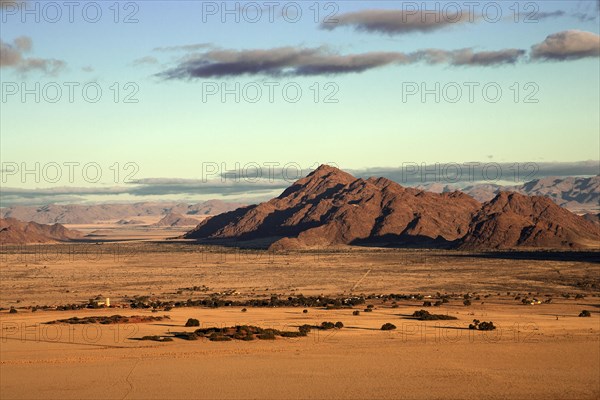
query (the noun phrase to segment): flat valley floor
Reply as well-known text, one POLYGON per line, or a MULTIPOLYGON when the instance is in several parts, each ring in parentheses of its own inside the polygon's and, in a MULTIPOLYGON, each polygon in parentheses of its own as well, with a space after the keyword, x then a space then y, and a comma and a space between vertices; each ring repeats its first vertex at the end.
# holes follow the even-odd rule
POLYGON ((451 398, 456 399, 599 399, 600 395, 600 272, 599 253, 495 253, 482 255, 448 251, 369 249, 318 250, 285 254, 221 248, 174 241, 158 241, 151 233, 140 239, 109 242, 3 247, 0 270, 0 399, 186 399, 190 398, 275 399, 451 398), (347 309, 288 307, 219 307, 178 307, 168 310, 119 308, 137 295, 172 302, 206 298, 212 294, 235 301, 322 295, 334 298, 371 295, 366 304, 347 309), (247 325, 294 331, 302 324, 319 325, 322 321, 343 322, 343 329, 312 330, 307 337, 247 341, 213 342, 208 340, 159 342, 134 340, 149 335, 169 336, 174 332, 195 331, 183 326, 189 317, 199 319, 201 327, 247 325), (167 316, 171 318, 145 323, 68 325, 43 323, 62 318, 113 315, 167 316), (82 304, 95 297, 110 298, 112 308, 59 311, 50 309, 32 312, 31 307, 82 304), (458 318, 450 321, 420 321, 409 318, 413 312, 421 309, 458 318), (493 321, 498 329, 487 332, 467 329, 472 320, 493 321), (376 296, 390 293, 421 295, 396 301, 395 305, 376 296), (423 307, 424 300, 434 302, 440 293, 452 295, 449 302, 437 307, 423 307), (388 321, 398 328, 390 331, 379 330, 388 321), (541 300, 541 304, 522 304, 524 298, 541 300), (464 294, 470 294, 471 306, 463 305, 464 294), (591 312, 591 317, 577 317, 583 309, 591 312), (363 312, 372 303, 373 312, 363 312))

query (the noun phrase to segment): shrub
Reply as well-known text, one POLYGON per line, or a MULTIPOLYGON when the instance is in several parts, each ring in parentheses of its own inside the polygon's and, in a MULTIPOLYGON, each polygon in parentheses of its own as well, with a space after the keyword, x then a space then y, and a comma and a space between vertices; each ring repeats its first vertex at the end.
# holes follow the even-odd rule
POLYGON ((424 307, 431 307, 432 305, 433 304, 429 301, 425 301, 423 304, 424 307))
POLYGON ((360 315, 360 311, 358 310, 354 310, 352 314, 355 316, 356 316, 360 315))
POLYGON ((582 310, 580 314, 579 313, 579 317, 591 317, 591 315, 590 311, 586 310, 582 310))
POLYGON ((420 320, 454 320, 458 318, 452 316, 440 314, 432 314, 425 310, 421 310, 419 311, 415 311, 412 316, 420 320))
POLYGON ((335 324, 331 322, 322 322, 320 326, 320 328, 326 330, 330 329, 334 329, 335 328, 335 324))
POLYGON ((304 314, 308 313, 308 311, 309 310, 305 309, 303 311, 304 314))
POLYGON ((242 308, 241 311, 242 312, 247 312, 247 309, 246 308, 242 308))
POLYGON ((306 336, 311 330, 311 326, 306 324, 303 325, 299 327, 299 332, 304 336, 306 336))
POLYGON ((258 334, 257 337, 261 340, 275 340, 275 334, 271 332, 263 332, 265 333, 258 334))
POLYGON ((433 304, 435 307, 438 307, 442 305, 443 303, 444 302, 439 300, 437 301, 433 304))
POLYGON ((470 306, 472 304, 470 300, 466 299, 468 300, 464 300, 463 303, 465 306, 470 306))
POLYGON ((396 329, 396 326, 394 324, 390 323, 386 323, 382 325, 381 330, 392 330, 396 329))
POLYGON ((371 309, 374 308, 374 305, 370 304, 366 306, 368 307, 367 308, 371 309))
POLYGON ((9 311, 9 313, 17 313, 17 310, 13 307, 11 307, 9 311))
POLYGON ((367 308, 363 310, 365 311, 363 312, 372 312, 372 308, 367 308))
POLYGON ((186 323, 185 326, 188 327, 195 327, 200 326, 200 323, 198 319, 190 318, 189 318, 186 323))
POLYGON ((474 330, 483 330, 481 331, 495 330, 496 328, 493 323, 492 321, 488 322, 482 322, 476 319, 474 319, 472 324, 469 324, 469 329, 474 330))
POLYGON ((186 340, 198 340, 198 336, 193 332, 179 332, 174 334, 175 337, 186 340))
POLYGON ((173 339, 169 337, 164 337, 153 335, 151 336, 143 336, 140 340, 146 341, 147 340, 151 341, 164 342, 168 342, 173 341, 173 339))
POLYGON ((478 330, 495 330, 496 328, 493 323, 492 321, 488 322, 480 322, 478 326, 478 330))
POLYGON ((231 341, 232 339, 231 337, 222 335, 214 335, 216 336, 212 336, 208 339, 211 341, 231 341))
POLYGON ((335 328, 340 329, 344 327, 344 325, 341 321, 337 321, 335 324, 335 328))
POLYGON ((284 337, 294 337, 307 336, 301 333, 303 332, 291 332, 287 331, 285 332, 281 332, 281 336, 284 337))

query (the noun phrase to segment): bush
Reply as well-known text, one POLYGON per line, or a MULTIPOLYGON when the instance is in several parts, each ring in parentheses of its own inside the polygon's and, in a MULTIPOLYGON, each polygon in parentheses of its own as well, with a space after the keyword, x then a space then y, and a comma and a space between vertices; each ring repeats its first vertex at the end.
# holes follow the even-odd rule
POLYGON ((425 301, 423 304, 424 307, 431 307, 432 305, 433 304, 429 301, 425 301))
POLYGON ((332 322, 322 322, 320 326, 320 328, 326 330, 330 329, 334 329, 336 327, 334 323, 332 322))
POLYGON ((140 340, 146 341, 147 340, 151 341, 164 342, 168 342, 173 341, 173 339, 169 337, 164 337, 153 335, 151 336, 143 336, 140 340))
POLYGON ((415 311, 412 316, 420 320, 456 320, 457 318, 452 316, 440 314, 432 314, 425 310, 421 310, 419 311, 415 311))
POLYGON ((591 317, 591 315, 590 311, 586 310, 582 310, 580 314, 579 313, 579 317, 591 317))
POLYGON ((17 310, 13 307, 11 307, 9 311, 9 313, 17 313, 17 310))
POLYGON ((436 307, 438 307, 442 305, 443 303, 443 301, 438 301, 440 300, 436 301, 433 305, 436 307))
POLYGON ((304 336, 305 336, 310 332, 312 327, 309 325, 305 324, 299 327, 299 332, 304 336))
POLYGON ((335 328, 340 329, 344 327, 344 325, 341 321, 337 321, 335 324, 335 328))
POLYGON ((303 311, 304 314, 308 313, 308 311, 309 310, 305 309, 303 311))
POLYGON ((352 314, 355 316, 356 316, 360 315, 360 311, 358 310, 354 310, 352 314))
POLYGON ((365 311, 363 312, 372 312, 372 308, 367 308, 363 310, 365 311))
POLYGON ((233 340, 231 337, 222 335, 214 335, 216 336, 212 336, 208 339, 211 341, 229 341, 233 340))
POLYGON ((247 312, 247 309, 246 308, 242 308, 241 311, 242 312, 247 312))
POLYGON ((390 323, 386 323, 382 325, 381 330, 392 330, 396 329, 396 326, 394 324, 390 323))
POLYGON ((469 324, 469 329, 474 330, 480 330, 484 331, 495 330, 496 328, 493 323, 492 321, 488 322, 482 322, 476 319, 474 319, 472 324, 469 324))
POLYGON ((470 306, 472 304, 470 300, 466 299, 468 300, 464 300, 463 303, 465 306, 470 306))
POLYGON ((275 340, 275 334, 271 332, 265 332, 261 334, 256 335, 261 340, 275 340))
POLYGON ((175 337, 186 340, 198 340, 198 336, 193 332, 179 332, 174 334, 175 337))
POLYGON ((185 326, 188 327, 195 327, 200 326, 200 323, 198 319, 190 318, 189 318, 186 323, 185 326))

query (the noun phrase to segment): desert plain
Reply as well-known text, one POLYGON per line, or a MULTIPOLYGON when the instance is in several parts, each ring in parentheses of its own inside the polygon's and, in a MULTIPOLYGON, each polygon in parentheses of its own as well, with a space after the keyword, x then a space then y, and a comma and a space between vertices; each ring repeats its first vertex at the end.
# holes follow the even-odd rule
POLYGON ((3 246, 0 274, 0 383, 2 399, 158 399, 215 398, 241 399, 322 398, 466 398, 596 399, 600 397, 600 258, 599 252, 552 252, 532 251, 483 253, 443 250, 349 247, 282 252, 207 246, 175 238, 186 230, 133 227, 120 229, 110 224, 77 228, 97 235, 81 243, 3 246), (343 329, 311 330, 306 337, 278 337, 274 340, 233 341, 185 340, 174 336, 178 332, 193 332, 197 327, 184 327, 189 318, 198 319, 201 328, 249 325, 294 332, 303 325, 319 326, 323 321, 343 322, 343 329), (351 306, 239 306, 251 300, 286 299, 319 295, 331 299, 365 298, 365 302, 351 306), (57 319, 111 316, 169 317, 153 321, 112 324, 46 324, 57 319), (457 318, 453 320, 419 321, 411 316, 420 309, 457 318), (496 330, 484 331, 468 329, 472 320, 493 321, 496 330), (85 308, 92 299, 110 299, 110 307, 85 308), (195 305, 194 300, 217 299, 223 303, 219 307, 195 305), (138 340, 145 336, 171 337, 171 342, 138 340), (423 305, 444 298, 448 300, 437 307, 423 305), (130 308, 137 300, 149 304, 144 308, 130 308), (395 330, 380 330, 384 323, 395 324, 395 330), (589 310, 591 317, 579 317, 581 310, 589 310))

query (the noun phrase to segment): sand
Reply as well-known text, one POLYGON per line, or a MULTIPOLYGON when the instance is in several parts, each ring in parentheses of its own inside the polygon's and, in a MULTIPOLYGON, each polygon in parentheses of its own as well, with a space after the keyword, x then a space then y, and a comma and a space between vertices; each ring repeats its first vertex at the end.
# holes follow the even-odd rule
MULTIPOLYGON (((198 247, 185 243, 126 243, 118 250, 99 252, 97 259, 82 259, 90 245, 80 244, 67 251, 52 246, 55 256, 49 259, 47 248, 3 248, 0 272, 0 326, 0 399, 151 399, 224 398, 239 399, 371 398, 596 399, 600 397, 600 301, 598 289, 590 287, 600 278, 599 264, 571 255, 552 256, 550 261, 529 255, 520 260, 505 258, 482 258, 469 253, 371 249, 281 254, 198 247), (406 317, 422 307, 423 300, 399 300, 397 309, 374 298, 375 311, 354 316, 350 309, 332 310, 311 307, 306 315, 301 308, 250 308, 244 313, 238 306, 213 309, 197 307, 175 308, 170 311, 121 308, 31 312, 30 306, 82 303, 99 294, 111 298, 111 304, 124 305, 133 295, 149 295, 167 301, 202 297, 208 294, 184 289, 196 285, 207 285, 210 293, 228 290, 232 299, 264 298, 302 294, 335 296, 388 293, 477 293, 481 299, 466 307, 459 298, 428 311, 456 316, 456 321, 415 321, 406 317), (342 321, 345 327, 336 331, 313 331, 305 338, 278 338, 274 341, 231 342, 189 341, 178 339, 163 343, 133 340, 146 335, 169 335, 173 332, 195 330, 183 326, 188 318, 199 318, 203 327, 248 324, 293 331, 301 324, 342 321), (170 315, 170 321, 115 325, 44 325, 48 321, 65 318, 115 314, 157 316, 170 315), (489 333, 466 329, 474 318, 494 322, 498 329, 489 333), (549 304, 524 305, 514 297, 519 293, 528 298, 553 299, 549 304), (393 332, 379 329, 386 321, 398 326, 393 332), (591 318, 577 317, 582 309, 591 310, 591 318), (18 313, 9 315, 7 307, 17 307, 18 313), (585 294, 585 298, 574 298, 575 293, 585 294)), ((116 243, 93 244, 107 250, 116 243)))

